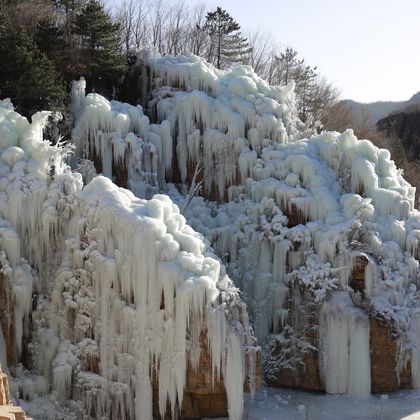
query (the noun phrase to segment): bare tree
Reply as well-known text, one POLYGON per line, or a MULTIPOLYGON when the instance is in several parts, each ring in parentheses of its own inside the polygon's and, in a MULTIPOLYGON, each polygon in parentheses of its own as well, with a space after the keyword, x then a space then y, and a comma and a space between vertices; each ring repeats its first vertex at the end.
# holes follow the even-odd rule
POLYGON ((205 56, 208 45, 208 36, 204 30, 205 21, 206 13, 206 7, 205 3, 198 3, 192 10, 190 14, 188 33, 189 43, 189 51, 196 55, 205 56))
POLYGON ((247 60, 243 63, 252 66, 255 72, 262 78, 268 81, 270 77, 270 68, 273 55, 275 50, 273 38, 272 38, 271 34, 263 32, 259 29, 252 31, 246 31, 245 33, 250 45, 252 49, 247 57, 247 60))
POLYGON ((203 168, 202 164, 200 159, 196 164, 195 168, 189 191, 182 205, 180 210, 181 214, 185 214, 186 210, 190 204, 194 196, 198 194, 204 182, 204 178, 202 176, 203 168))
POLYGON ((148 30, 147 23, 147 6, 144 0, 124 0, 117 11, 116 18, 120 23, 122 48, 127 58, 128 59, 132 52, 137 50, 142 45, 146 45, 147 41, 146 39, 148 30))
POLYGON ((190 18, 190 11, 183 2, 179 2, 171 8, 171 13, 169 14, 164 32, 165 32, 166 45, 165 52, 171 55, 177 55, 186 51, 188 23, 190 18))
POLYGON ((42 0, 24 0, 17 2, 0 1, 0 12, 3 12, 10 17, 10 21, 17 32, 23 30, 30 35, 33 35, 37 29, 37 26, 39 22, 46 18, 54 16, 54 11, 51 3, 48 3, 42 0))
POLYGON ((150 28, 150 32, 151 36, 150 43, 156 48, 158 52, 164 55, 166 52, 164 48, 164 38, 165 26, 167 25, 168 19, 171 9, 168 4, 166 0, 157 0, 149 3, 149 13, 148 13, 150 28))
POLYGON ((342 132, 349 128, 352 128, 354 119, 353 113, 350 107, 349 107, 342 101, 338 101, 329 107, 329 111, 323 116, 323 125, 326 130, 342 132))
POLYGON ((314 89, 310 98, 310 112, 312 121, 309 122, 313 125, 308 124, 312 130, 319 131, 326 128, 327 120, 328 122, 330 114, 334 109, 334 108, 339 101, 340 92, 329 82, 324 78, 318 78, 314 89))

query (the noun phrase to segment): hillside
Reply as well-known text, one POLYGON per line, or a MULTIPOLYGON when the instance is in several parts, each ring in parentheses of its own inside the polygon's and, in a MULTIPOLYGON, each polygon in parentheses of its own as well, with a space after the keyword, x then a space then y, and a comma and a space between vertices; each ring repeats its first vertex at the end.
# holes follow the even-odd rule
POLYGON ((384 138, 389 138, 388 145, 392 151, 395 159, 399 166, 404 169, 404 173, 407 180, 416 188, 417 192, 416 197, 417 201, 416 205, 419 206, 420 179, 419 175, 420 167, 420 107, 418 103, 413 103, 400 110, 394 112, 377 122, 376 127, 378 131, 384 138))
POLYGON ((401 140, 401 142, 408 156, 420 161, 420 104, 414 103, 395 111, 386 117, 379 120, 376 125, 379 131, 383 131, 388 137, 395 137, 401 140))

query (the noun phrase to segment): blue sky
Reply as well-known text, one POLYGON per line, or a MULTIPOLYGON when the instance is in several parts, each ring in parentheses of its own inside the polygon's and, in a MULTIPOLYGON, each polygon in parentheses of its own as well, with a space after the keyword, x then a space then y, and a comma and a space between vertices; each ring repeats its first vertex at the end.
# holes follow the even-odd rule
MULTIPOLYGON (((293 46, 310 65, 317 65, 322 74, 335 84, 341 91, 343 97, 365 102, 379 100, 405 100, 420 90, 420 0, 251 0, 220 0, 205 2, 210 9, 219 5, 224 8, 245 28, 260 28, 272 34, 279 44, 293 46)), ((200 0, 184 0, 188 4, 197 4, 200 0)))

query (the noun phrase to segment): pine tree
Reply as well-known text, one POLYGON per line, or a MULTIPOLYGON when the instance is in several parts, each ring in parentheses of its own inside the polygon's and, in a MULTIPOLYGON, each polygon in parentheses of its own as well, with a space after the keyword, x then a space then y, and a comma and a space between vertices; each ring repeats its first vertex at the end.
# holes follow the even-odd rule
POLYGON ((51 18, 47 17, 39 22, 34 36, 34 40, 41 51, 46 54, 48 58, 52 61, 57 69, 61 70, 63 63, 63 51, 65 48, 65 44, 63 31, 58 27, 55 24, 51 18))
POLYGON ((119 27, 118 23, 113 23, 110 16, 105 12, 102 5, 97 0, 91 0, 76 18, 73 30, 74 34, 79 37, 80 46, 83 59, 83 74, 86 78, 89 87, 97 91, 106 90, 111 91, 116 81, 125 68, 124 61, 124 56, 120 53, 119 46, 119 27))
POLYGON ((0 97, 10 97, 19 112, 27 116, 31 116, 35 112, 42 109, 55 110, 60 109, 65 95, 62 82, 52 63, 45 54, 40 51, 30 36, 23 30, 17 32, 12 30, 11 22, 7 15, 0 13, 0 97))
POLYGON ((297 105, 301 121, 311 128, 316 123, 313 119, 315 102, 317 98, 318 86, 317 80, 318 76, 316 71, 317 67, 312 68, 310 65, 303 65, 298 68, 298 73, 296 76, 296 83, 297 105))
POLYGON ((300 68, 303 64, 304 60, 298 60, 297 55, 299 53, 290 47, 286 47, 286 48, 279 56, 275 55, 274 58, 274 71, 273 78, 270 82, 274 84, 287 85, 292 79, 296 82, 299 77, 301 72, 300 68))
POLYGON ((219 69, 233 63, 241 62, 245 56, 251 52, 251 48, 246 38, 243 38, 240 33, 240 25, 232 18, 228 12, 220 7, 217 7, 216 11, 207 13, 205 26, 204 27, 210 38, 210 44, 208 54, 208 60, 214 63, 219 69))
POLYGON ((56 11, 60 17, 62 24, 62 29, 64 36, 65 41, 67 46, 69 47, 73 45, 73 25, 75 18, 81 11, 86 3, 86 0, 52 0, 56 11))
POLYGON ((320 120, 320 116, 325 113, 325 108, 331 106, 333 100, 331 97, 331 88, 322 88, 319 81, 319 76, 317 72, 317 67, 312 67, 306 64, 304 59, 298 59, 298 52, 288 46, 284 51, 274 57, 274 67, 272 79, 269 82, 273 84, 286 85, 292 80, 295 82, 296 104, 299 117, 304 124, 305 128, 311 132, 315 132, 321 124, 320 120))

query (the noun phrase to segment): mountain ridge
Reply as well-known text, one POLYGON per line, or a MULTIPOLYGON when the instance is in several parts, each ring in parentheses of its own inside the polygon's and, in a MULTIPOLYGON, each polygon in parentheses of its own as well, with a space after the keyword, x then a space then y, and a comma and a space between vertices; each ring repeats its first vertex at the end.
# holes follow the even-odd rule
POLYGON ((407 106, 416 103, 420 103, 420 90, 414 94, 407 100, 403 101, 378 101, 365 103, 356 101, 351 99, 345 99, 341 102, 350 108, 355 115, 364 113, 365 112, 367 113, 370 120, 375 123, 381 119, 385 117, 394 112, 401 110, 407 106))

